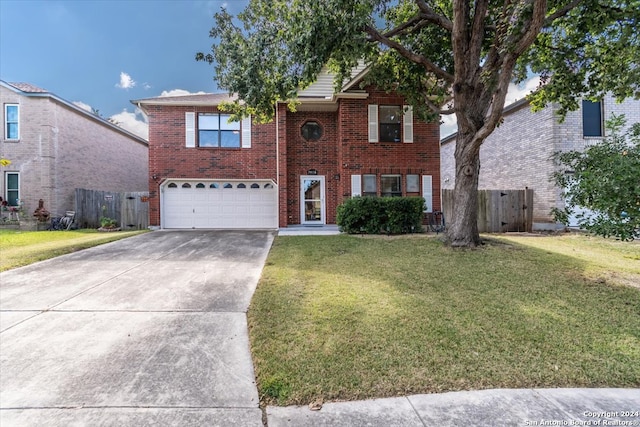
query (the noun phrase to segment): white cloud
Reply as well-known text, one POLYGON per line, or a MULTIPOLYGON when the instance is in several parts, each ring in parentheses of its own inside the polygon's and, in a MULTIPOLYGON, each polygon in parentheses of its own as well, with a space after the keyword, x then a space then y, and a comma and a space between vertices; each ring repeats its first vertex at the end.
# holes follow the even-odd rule
POLYGON ((455 114, 448 115, 442 116, 442 123, 440 127, 440 137, 442 138, 447 136, 457 131, 457 122, 455 114))
MULTIPOLYGON (((518 85, 512 83, 510 84, 505 102, 505 107, 521 99, 538 88, 540 81, 539 76, 533 76, 533 77, 518 85)), ((443 138, 453 133, 457 132, 457 121, 454 113, 446 116, 442 116, 442 123, 440 127, 440 137, 443 138)))
POLYGON ((140 110, 136 109, 136 112, 128 112, 125 108, 123 111, 110 117, 109 120, 126 130, 147 140, 148 140, 148 124, 144 115, 140 110))
POLYGON ((530 93, 537 89, 540 83, 540 79, 539 76, 535 76, 518 85, 511 83, 509 87, 505 103, 505 107, 523 98, 530 93))
POLYGON ((120 72, 120 81, 115 86, 119 88, 121 88, 127 90, 137 85, 136 84, 136 83, 130 75, 124 72, 120 72))
POLYGON ((172 89, 174 90, 164 91, 160 94, 160 97, 184 96, 189 95, 193 95, 206 94, 206 92, 201 91, 193 93, 186 90, 180 89, 172 89))
POLYGON ((89 105, 83 102, 79 101, 75 101, 71 103, 75 104, 74 105, 88 112, 93 113, 93 108, 89 105))

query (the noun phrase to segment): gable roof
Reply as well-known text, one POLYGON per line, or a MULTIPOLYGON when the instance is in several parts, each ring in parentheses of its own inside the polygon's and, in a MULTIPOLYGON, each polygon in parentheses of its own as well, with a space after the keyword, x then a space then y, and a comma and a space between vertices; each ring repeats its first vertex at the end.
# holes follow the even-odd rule
POLYGON ((57 103, 79 114, 84 117, 97 122, 109 128, 135 140, 141 144, 148 145, 147 140, 124 129, 95 114, 84 109, 44 89, 29 83, 21 82, 14 82, 10 83, 0 80, 0 86, 4 87, 23 96, 41 98, 48 98, 57 103))
POLYGON ((213 105, 217 105, 221 103, 235 100, 238 97, 223 93, 200 93, 196 94, 173 96, 162 96, 129 101, 137 106, 146 105, 165 105, 180 106, 205 105, 209 106, 213 105))
MULTIPOLYGON (((302 111, 306 108, 333 110, 337 109, 337 98, 365 98, 369 95, 362 90, 351 90, 365 76, 369 69, 362 61, 352 70, 351 77, 343 85, 340 92, 336 93, 334 89, 334 81, 335 75, 327 67, 323 67, 315 82, 306 88, 298 92, 299 110, 302 111)), ((156 105, 181 106, 216 106, 223 102, 231 102, 237 99, 237 94, 217 93, 200 93, 196 94, 173 96, 162 96, 129 101, 146 113, 145 106, 156 105)))
MULTIPOLYGON (((334 84, 335 74, 329 70, 328 66, 324 66, 318 76, 315 82, 298 92, 298 98, 330 98, 336 95, 334 84)), ((352 70, 350 78, 344 82, 340 89, 340 92, 344 92, 354 88, 355 85, 361 81, 364 76, 368 73, 369 68, 365 63, 361 61, 352 70)))

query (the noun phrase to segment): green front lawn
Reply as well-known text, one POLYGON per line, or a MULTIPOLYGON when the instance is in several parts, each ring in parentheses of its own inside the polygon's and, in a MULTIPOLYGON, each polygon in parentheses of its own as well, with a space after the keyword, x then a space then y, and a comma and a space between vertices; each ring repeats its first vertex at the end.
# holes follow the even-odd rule
POLYGON ((24 231, 8 229, 0 229, 0 271, 3 271, 73 252, 135 235, 146 231, 135 231, 102 233, 95 230, 47 231, 24 231))
POLYGON ((276 238, 248 314, 253 358, 263 404, 306 404, 315 400, 351 400, 400 395, 476 389, 538 387, 640 387, 640 289, 640 253, 640 242, 625 243, 584 236, 540 237, 491 237, 488 244, 479 250, 451 250, 432 236, 368 237, 342 236, 286 236, 276 238))

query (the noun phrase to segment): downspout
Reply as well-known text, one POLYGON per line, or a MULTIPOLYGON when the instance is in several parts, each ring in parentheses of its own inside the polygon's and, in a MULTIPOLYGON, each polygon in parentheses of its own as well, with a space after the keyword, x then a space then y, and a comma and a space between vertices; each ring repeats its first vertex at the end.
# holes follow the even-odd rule
POLYGON ((276 100, 275 108, 276 134, 276 184, 279 185, 280 156, 279 149, 279 129, 278 108, 278 104, 276 100))
POLYGON ((281 210, 280 205, 280 194, 279 179, 280 163, 279 140, 279 131, 278 108, 278 104, 276 100, 275 107, 275 116, 276 128, 275 132, 276 138, 276 177, 275 177, 277 192, 278 190, 277 198, 278 202, 277 209, 277 213, 278 229, 280 226, 280 214, 281 210))

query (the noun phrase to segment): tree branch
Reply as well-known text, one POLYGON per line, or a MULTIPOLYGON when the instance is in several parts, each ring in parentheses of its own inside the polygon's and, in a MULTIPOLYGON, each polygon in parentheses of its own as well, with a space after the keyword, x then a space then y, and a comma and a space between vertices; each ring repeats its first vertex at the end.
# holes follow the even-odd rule
POLYGON ((454 78, 453 76, 434 64, 423 56, 410 51, 410 50, 393 40, 386 37, 371 26, 367 26, 365 29, 370 39, 381 43, 397 51, 400 55, 413 62, 421 65, 428 71, 440 78, 448 82, 453 82, 454 78))
POLYGON ((471 36, 472 44, 470 47, 467 60, 476 64, 480 63, 480 58, 484 36, 484 31, 485 23, 488 7, 488 0, 477 0, 476 3, 471 31, 471 36))
POLYGON ((407 33, 409 29, 412 31, 419 29, 429 24, 429 22, 425 21, 420 15, 416 15, 416 16, 408 21, 397 27, 383 34, 384 37, 390 38, 394 36, 407 33))
POLYGON ((416 4, 417 4, 421 12, 421 17, 426 20, 433 23, 446 30, 450 32, 453 30, 453 23, 448 18, 443 15, 437 13, 430 7, 428 5, 425 0, 416 0, 416 4))
MULTIPOLYGON (((440 105, 435 104, 434 102, 430 100, 428 95, 424 95, 424 101, 427 106, 435 113, 441 115, 447 115, 455 113, 455 109, 454 108, 442 109, 440 105)), ((443 105, 450 101, 451 99, 452 98, 447 98, 443 103, 443 105)))
POLYGON ((528 26, 526 26, 526 30, 516 45, 513 53, 517 59, 518 57, 528 49, 535 40, 542 28, 544 24, 547 5, 547 0, 533 0, 533 10, 531 19, 528 26))
POLYGON ((455 74, 457 81, 455 81, 454 90, 456 90, 455 86, 461 84, 468 72, 467 59, 469 36, 467 29, 468 16, 469 10, 468 1, 464 0, 453 0, 454 16, 452 34, 452 43, 455 68, 455 74))
POLYGON ((584 0, 573 0, 552 14, 546 17, 544 22, 544 26, 548 26, 555 20, 561 17, 565 16, 572 10, 578 6, 584 0))

